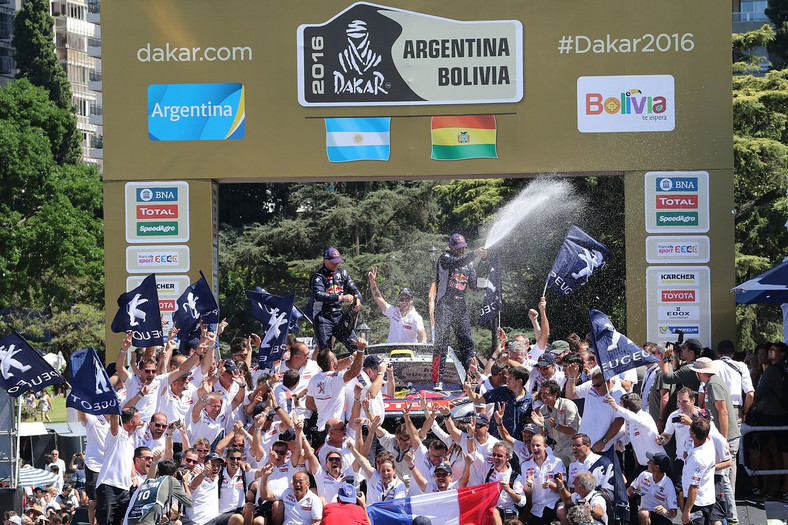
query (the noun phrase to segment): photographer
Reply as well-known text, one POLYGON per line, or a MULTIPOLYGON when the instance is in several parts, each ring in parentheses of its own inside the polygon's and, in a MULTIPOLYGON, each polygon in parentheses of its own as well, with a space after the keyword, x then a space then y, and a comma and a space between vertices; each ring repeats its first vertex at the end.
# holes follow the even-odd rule
MULTIPOLYGON (((123 525, 155 525, 161 523, 165 508, 173 498, 182 505, 189 508, 194 504, 188 488, 192 475, 187 471, 177 476, 183 479, 183 485, 172 476, 179 470, 176 461, 169 458, 160 461, 151 463, 147 478, 133 496, 123 521, 123 525), (158 477, 155 476, 158 468, 158 477)), ((177 520, 173 524, 181 523, 177 520)))

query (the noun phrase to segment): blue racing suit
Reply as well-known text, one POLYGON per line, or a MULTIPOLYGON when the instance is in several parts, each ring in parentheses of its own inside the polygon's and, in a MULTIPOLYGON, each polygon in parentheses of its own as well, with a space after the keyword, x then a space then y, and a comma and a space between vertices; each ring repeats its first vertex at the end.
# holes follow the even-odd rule
POLYGON ((465 301, 465 293, 469 284, 475 285, 476 279, 476 274, 472 260, 475 256, 473 252, 457 257, 447 250, 440 257, 437 263, 436 273, 435 340, 433 354, 432 376, 433 382, 443 382, 444 371, 451 331, 455 334, 457 341, 456 353, 467 370, 471 358, 475 357, 474 342, 472 338, 470 317, 465 301))
MULTIPOLYGON (((332 338, 334 331, 342 316, 341 294, 349 294, 357 296, 361 301, 361 295, 354 282, 343 268, 338 268, 334 273, 323 266, 314 274, 311 281, 312 296, 307 307, 307 315, 311 316, 314 326, 316 344, 319 349, 332 348, 332 338)), ((352 331, 350 336, 341 342, 352 352, 358 349, 356 343, 358 338, 352 331)))

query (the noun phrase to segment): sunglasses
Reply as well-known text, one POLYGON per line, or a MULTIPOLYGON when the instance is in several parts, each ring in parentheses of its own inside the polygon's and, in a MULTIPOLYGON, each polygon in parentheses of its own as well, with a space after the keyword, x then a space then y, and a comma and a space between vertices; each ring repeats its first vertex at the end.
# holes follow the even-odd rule
POLYGON ((497 458, 504 458, 505 456, 505 454, 500 454, 492 453, 491 456, 497 458))
POLYGON ((236 457, 234 456, 232 457, 228 457, 227 459, 231 461, 241 461, 242 459, 242 457, 240 456, 236 457))
POLYGON ((593 383, 592 381, 592 387, 596 389, 597 389, 601 388, 604 384, 603 382, 599 383, 593 383))
POLYGON ((153 459, 153 457, 151 456, 142 456, 141 459, 145 461, 148 461, 153 459))
POLYGON ((156 373, 156 369, 146 369, 142 371, 146 373, 151 373, 155 374, 156 373))
POLYGON ((194 464, 198 463, 198 460, 192 459, 184 458, 184 462, 185 462, 189 464, 194 464))
POLYGON ((158 428, 166 428, 167 426, 167 424, 165 422, 164 424, 160 423, 153 423, 154 426, 158 428))
POLYGON ((335 431, 340 431, 344 432, 345 431, 345 427, 343 424, 343 426, 330 429, 330 430, 335 431))
POLYGON ((271 451, 281 456, 287 454, 287 449, 283 450, 277 450, 275 449, 271 451))
POLYGON ((199 453, 208 453, 209 451, 209 449, 199 449, 195 448, 195 451, 199 453))
POLYGON ((327 458, 327 461, 332 463, 337 462, 337 463, 342 462, 342 459, 339 457, 329 457, 331 458, 327 458))
POLYGON ((443 471, 441 472, 436 472, 435 475, 436 478, 445 478, 449 476, 449 473, 443 471))
POLYGON ((401 297, 397 299, 399 300, 397 301, 402 302, 408 302, 412 301, 412 298, 408 297, 401 297))

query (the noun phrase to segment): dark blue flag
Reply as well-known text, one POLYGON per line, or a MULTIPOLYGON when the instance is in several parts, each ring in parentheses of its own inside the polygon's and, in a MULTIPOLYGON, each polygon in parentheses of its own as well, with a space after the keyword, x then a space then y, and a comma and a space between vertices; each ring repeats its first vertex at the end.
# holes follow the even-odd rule
POLYGON ((94 348, 91 347, 74 352, 70 358, 70 376, 72 389, 66 401, 66 406, 94 415, 109 414, 121 414, 121 405, 117 394, 111 383, 108 375, 94 348))
POLYGON ((132 332, 132 344, 137 347, 158 346, 163 345, 163 340, 161 320, 155 274, 151 274, 144 279, 140 285, 132 290, 121 295, 117 300, 119 309, 111 325, 111 330, 116 333, 125 333, 132 332))
POLYGON ((577 227, 573 225, 570 229, 560 249, 547 279, 546 286, 558 296, 562 297, 570 294, 575 290, 588 282, 589 277, 605 264, 612 256, 608 248, 594 239, 577 227))
MULTIPOLYGON (((292 313, 289 323, 289 330, 297 334, 300 330, 299 323, 304 319, 308 320, 311 324, 312 320, 297 306, 293 304, 292 313)), ((255 292, 267 294, 266 290, 258 286, 255 290, 255 292)))
MULTIPOLYGON (((608 450, 604 452, 598 460, 591 466, 590 471, 596 480, 598 489, 607 491, 614 504, 614 513, 623 520, 629 520, 629 502, 626 490, 626 485, 621 470, 619 460, 613 445, 608 450)), ((610 520, 612 516, 607 517, 610 520)))
POLYGON ((219 324, 219 308, 214 296, 201 271, 201 278, 189 286, 176 301, 177 308, 172 317, 174 326, 179 329, 180 352, 185 353, 185 347, 189 341, 201 337, 201 330, 199 324, 201 318, 204 325, 219 324))
POLYGON ((285 351, 287 337, 292 316, 293 306, 296 297, 295 293, 289 297, 281 297, 262 292, 246 290, 246 294, 251 303, 251 315, 263 324, 266 330, 262 338, 258 354, 258 363, 260 368, 270 368, 275 360, 280 360, 285 351))
POLYGON ((37 392, 48 386, 66 382, 61 374, 45 361, 41 354, 36 350, 21 336, 16 332, 0 339, 0 387, 7 391, 10 396, 18 397, 29 390, 37 392))
POLYGON ((483 325, 494 319, 497 314, 502 311, 502 297, 501 276, 500 261, 499 254, 496 252, 492 261, 489 278, 487 284, 485 294, 481 308, 478 324, 483 325))
POLYGON ((591 332, 594 344, 594 350, 605 378, 607 379, 633 368, 652 363, 660 362, 657 358, 644 350, 624 335, 618 332, 604 313, 597 310, 589 310, 592 329, 591 332))

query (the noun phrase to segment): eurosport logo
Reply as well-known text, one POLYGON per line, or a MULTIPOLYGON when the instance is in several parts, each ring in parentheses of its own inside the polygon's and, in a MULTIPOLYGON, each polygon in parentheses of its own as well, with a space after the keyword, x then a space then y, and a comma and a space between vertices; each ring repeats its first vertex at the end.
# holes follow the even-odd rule
POLYGON ((214 84, 153 84, 148 86, 148 136, 153 141, 192 140, 217 140, 242 139, 245 135, 245 96, 243 83, 216 83, 214 84))
POLYGON ((660 294, 660 302, 666 303, 669 302, 697 302, 697 290, 662 290, 660 294))
POLYGON ((577 123, 579 131, 585 133, 673 131, 675 124, 675 104, 674 81, 672 75, 629 75, 617 76, 580 77, 577 81, 577 123))
POLYGON ((699 183, 697 177, 665 177, 656 179, 656 192, 699 192, 699 183))

